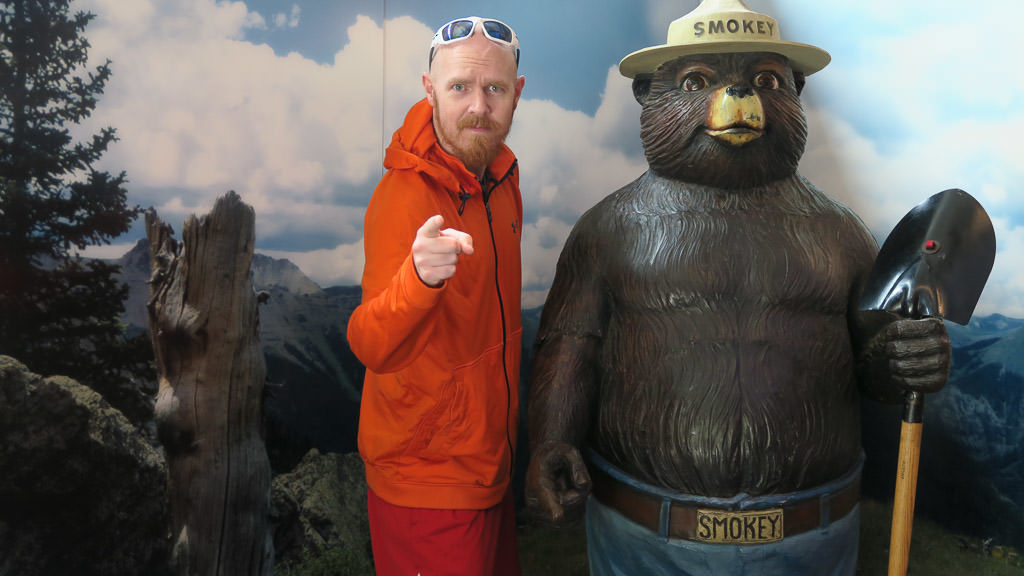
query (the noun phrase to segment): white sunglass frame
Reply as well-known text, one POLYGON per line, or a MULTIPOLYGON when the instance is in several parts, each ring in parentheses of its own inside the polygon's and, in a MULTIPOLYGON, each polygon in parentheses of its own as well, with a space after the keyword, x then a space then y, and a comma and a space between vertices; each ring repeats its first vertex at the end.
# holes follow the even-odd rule
POLYGON ((479 27, 486 38, 500 45, 512 47, 515 53, 516 64, 518 67, 520 52, 518 38, 512 27, 497 19, 474 16, 452 19, 440 27, 435 33, 431 43, 428 61, 428 67, 431 65, 437 46, 455 43, 472 37, 475 30, 479 27), (465 21, 472 22, 472 27, 465 35, 445 40, 443 33, 453 25, 465 21), (499 24, 507 29, 511 35, 511 40, 506 40, 491 35, 485 23, 492 22, 499 24))

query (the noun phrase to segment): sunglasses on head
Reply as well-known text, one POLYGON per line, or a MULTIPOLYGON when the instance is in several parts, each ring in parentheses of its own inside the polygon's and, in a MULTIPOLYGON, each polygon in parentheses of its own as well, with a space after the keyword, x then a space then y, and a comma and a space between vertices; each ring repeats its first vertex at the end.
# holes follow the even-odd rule
POLYGON ((428 69, 432 62, 437 46, 449 44, 471 37, 479 24, 484 34, 490 40, 502 45, 512 47, 515 52, 516 65, 518 66, 520 53, 518 40, 513 30, 501 21, 473 16, 450 21, 439 28, 432 39, 428 62, 428 69))

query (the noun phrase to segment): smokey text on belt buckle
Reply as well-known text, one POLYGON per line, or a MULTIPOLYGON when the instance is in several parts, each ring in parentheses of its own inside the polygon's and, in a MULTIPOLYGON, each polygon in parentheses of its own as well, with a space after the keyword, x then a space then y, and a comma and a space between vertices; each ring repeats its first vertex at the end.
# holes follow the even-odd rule
POLYGON ((697 509, 697 527, 695 539, 702 542, 722 544, 761 544, 783 540, 783 509, 775 509, 744 511, 728 511, 697 509))

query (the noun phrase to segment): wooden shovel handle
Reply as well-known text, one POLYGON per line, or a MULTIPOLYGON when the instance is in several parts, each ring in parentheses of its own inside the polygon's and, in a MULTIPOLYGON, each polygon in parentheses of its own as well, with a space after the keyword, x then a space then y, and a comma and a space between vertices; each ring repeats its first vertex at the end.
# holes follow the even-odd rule
POLYGON ((907 572, 909 556, 920 454, 922 423, 902 421, 902 425, 892 521, 888 576, 904 576, 907 572))

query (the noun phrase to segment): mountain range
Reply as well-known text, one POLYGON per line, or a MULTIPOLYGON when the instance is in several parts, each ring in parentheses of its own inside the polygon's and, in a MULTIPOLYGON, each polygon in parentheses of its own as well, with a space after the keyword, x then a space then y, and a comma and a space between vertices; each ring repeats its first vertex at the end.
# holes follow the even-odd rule
MULTIPOLYGON (((364 369, 348 347, 346 336, 348 318, 359 302, 361 291, 358 286, 322 289, 289 261, 256 254, 251 267, 254 289, 263 292, 259 309, 260 339, 267 367, 267 379, 264 390, 264 424, 267 447, 274 472, 288 472, 312 447, 324 452, 346 453, 355 451, 359 406, 364 369)), ((147 302, 149 298, 149 252, 147 240, 143 239, 116 262, 121 265, 120 280, 130 287, 123 320, 132 334, 148 330, 147 302)))
MULTIPOLYGON (((927 397, 925 403, 917 499, 917 512, 939 522, 954 532, 984 538, 992 538, 994 543, 1024 548, 1024 321, 996 314, 973 319, 966 327, 946 322, 953 347, 953 361, 950 379, 943 390, 927 397)), ((863 489, 865 495, 891 501, 894 488, 902 406, 881 406, 865 399, 862 403, 864 445, 868 458, 865 467, 863 489)))
MULTIPOLYGON (((946 323, 954 349, 952 372, 945 389, 926 398, 916 512, 932 518, 957 533, 991 539, 996 543, 1024 548, 1024 321, 996 314, 972 319, 968 326, 946 323)), ((275 473, 290 471, 309 449, 340 453, 355 452, 363 368, 348 346, 346 336, 348 319, 360 300, 359 286, 321 288, 289 261, 256 254, 252 264, 253 288, 266 294, 259 309, 260 335, 267 366, 264 408, 267 447, 275 473)), ((864 449, 867 455, 863 484, 864 495, 884 501, 892 499, 902 406, 862 401, 864 449)), ((131 288, 123 319, 131 331, 146 330, 149 268, 148 244, 142 240, 117 262, 122 266, 121 279, 131 288)), ((523 310, 523 361, 521 399, 525 424, 528 366, 541 308, 523 310)), ((516 466, 521 473, 529 457, 523 448, 516 466)), ((520 446, 526 447, 525 426, 521 426, 520 446)))

